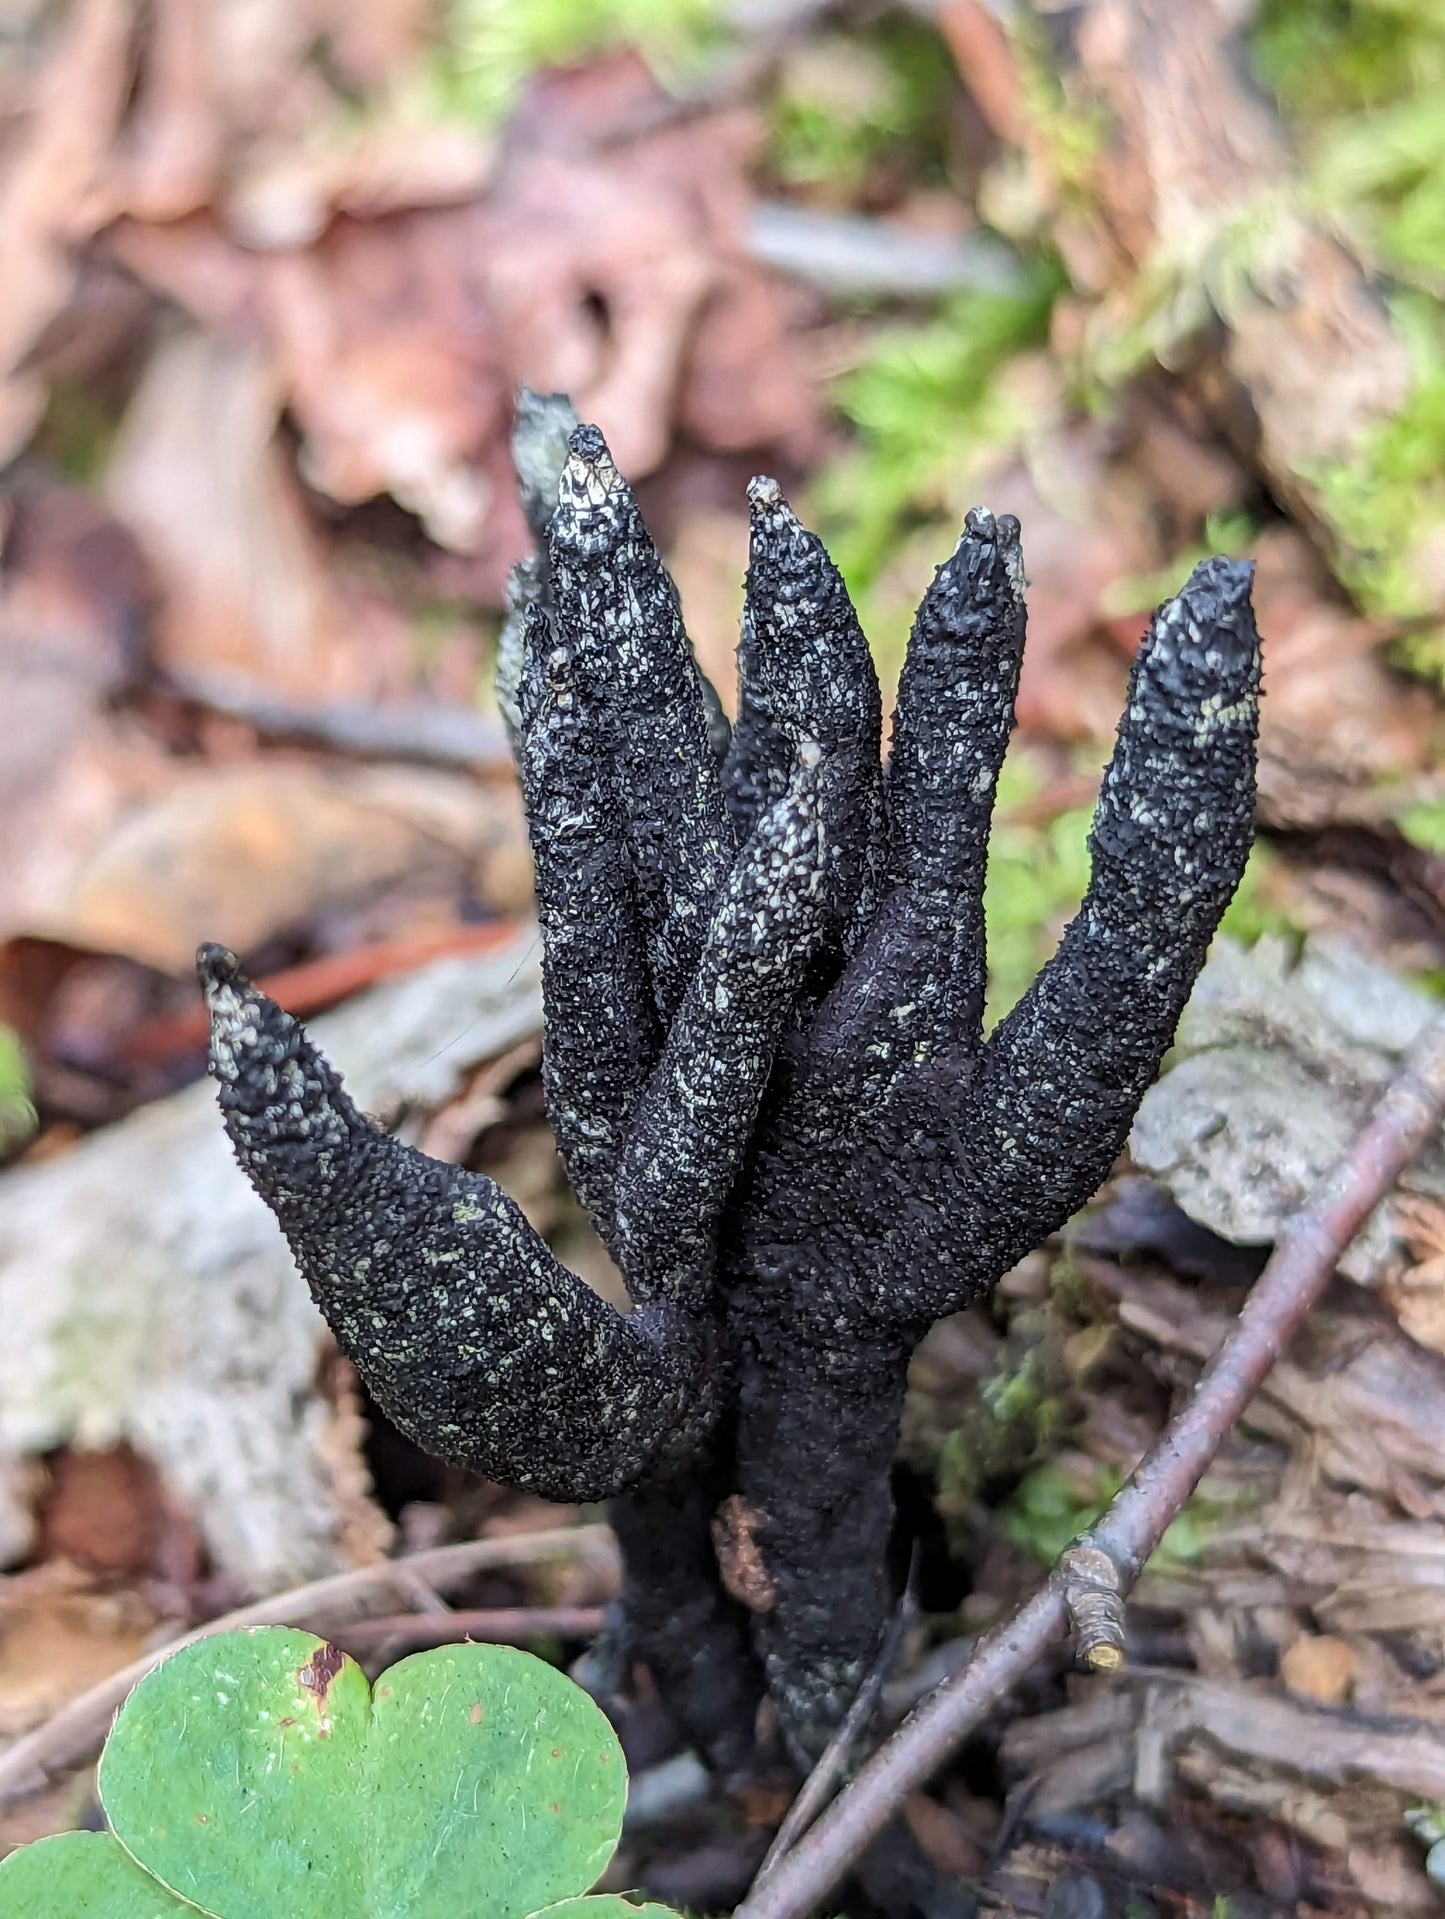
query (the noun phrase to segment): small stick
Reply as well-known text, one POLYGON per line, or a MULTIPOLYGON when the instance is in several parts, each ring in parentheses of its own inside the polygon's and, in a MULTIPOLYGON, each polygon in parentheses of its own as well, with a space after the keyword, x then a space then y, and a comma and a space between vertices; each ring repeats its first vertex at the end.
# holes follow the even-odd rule
POLYGON ((785 1854, 797 1843, 831 1797, 854 1746, 872 1716, 900 1652, 907 1632, 918 1616, 914 1576, 917 1556, 915 1549, 914 1568, 874 1662, 860 1684, 849 1709, 790 1806, 769 1847, 753 1883, 754 1892, 785 1854))
POLYGON ((312 1624, 320 1614, 346 1608, 419 1574, 436 1586, 456 1582, 479 1570, 534 1563, 561 1556, 593 1558, 615 1569, 616 1551, 609 1527, 599 1524, 540 1530, 499 1539, 459 1542, 339 1573, 229 1612, 147 1654, 93 1686, 0 1755, 0 1809, 44 1784, 54 1774, 81 1761, 103 1740, 110 1719, 136 1684, 164 1659, 184 1647, 223 1632, 264 1626, 312 1624))
MULTIPOLYGON (((1070 1596, 1082 1615, 1080 1572, 1099 1573, 1098 1555, 1116 1570, 1119 1606, 1125 1594, 1330 1278, 1340 1257, 1403 1170, 1439 1129, 1445 1109, 1445 1020, 1432 1020, 1344 1159, 1324 1178, 1280 1232, 1275 1249, 1232 1330, 1206 1367, 1194 1391, 1099 1523, 1067 1552, 1049 1580, 1008 1622, 983 1638, 969 1664, 935 1690, 870 1760, 793 1850, 737 1909, 733 1919, 804 1919, 835 1887, 912 1791, 922 1786, 1070 1624, 1070 1596)), ((1109 1630, 1097 1640, 1086 1616, 1079 1621, 1086 1657, 1114 1646, 1109 1630)), ((1086 1589, 1097 1598, 1097 1577, 1086 1589)))
POLYGON ((387 707, 360 702, 307 706, 290 704, 244 677, 222 673, 172 670, 161 680, 161 688, 180 700, 244 722, 266 737, 320 746, 356 758, 394 760, 471 772, 481 779, 512 779, 512 762, 502 727, 478 713, 451 705, 413 702, 387 707))
POLYGON ((417 1614, 451 1614, 453 1609, 428 1581, 420 1575, 408 1569, 396 1583, 400 1596, 409 1598, 412 1603, 412 1612, 404 1616, 411 1617, 417 1614))
POLYGON ((386 1615, 351 1622, 333 1629, 331 1637, 346 1650, 368 1650, 394 1641, 396 1646, 431 1647, 469 1641, 509 1644, 549 1635, 569 1639, 589 1639, 602 1629, 606 1615, 601 1607, 560 1607, 465 1609, 386 1615))

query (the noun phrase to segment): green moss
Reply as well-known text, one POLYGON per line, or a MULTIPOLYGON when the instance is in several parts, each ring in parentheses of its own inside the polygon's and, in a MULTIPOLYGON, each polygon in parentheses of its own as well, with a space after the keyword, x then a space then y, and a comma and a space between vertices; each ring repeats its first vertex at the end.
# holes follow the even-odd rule
POLYGON ((1087 203, 1094 166, 1107 141, 1110 118, 1100 105, 1075 103, 1067 96, 1048 45, 1043 22, 1032 8, 1014 7, 1005 16, 1027 119, 1046 147, 1064 205, 1087 203))
POLYGON ((1439 293, 1445 285, 1445 119, 1439 108, 1445 84, 1445 13, 1435 0, 1269 0, 1251 39, 1257 73, 1277 96, 1303 151, 1310 193, 1330 217, 1348 223, 1362 248, 1398 277, 1439 293))
MULTIPOLYGON (((1337 568, 1365 610, 1386 617, 1416 617, 1440 612, 1439 592, 1427 584, 1417 564, 1417 542, 1423 528, 1438 534, 1445 517, 1445 307, 1423 295, 1403 293, 1394 301, 1395 316, 1411 354, 1415 386, 1406 407, 1368 432, 1350 458, 1334 462, 1311 475, 1344 546, 1337 568)), ((1445 671, 1445 637, 1437 627, 1415 633, 1401 643, 1407 664, 1438 677, 1445 671)))
POLYGON ((958 88, 957 74, 941 38, 923 23, 901 16, 888 16, 865 31, 819 35, 809 40, 786 66, 772 105, 766 169, 785 185, 803 188, 825 187, 832 198, 854 198, 882 162, 890 164, 914 187, 944 180, 947 160, 947 100, 958 88))
POLYGON ((1265 0, 1250 39, 1256 74, 1293 118, 1307 125, 1386 105, 1419 84, 1432 42, 1445 36, 1445 26, 1435 0, 1265 0))
POLYGON ((1439 855, 1445 854, 1445 800, 1431 800, 1417 803, 1407 807, 1396 816, 1395 823, 1403 836, 1413 845, 1430 854, 1439 855))
POLYGON ((901 638, 877 594, 885 571, 919 528, 927 529, 936 564, 956 536, 981 457, 1016 442, 1027 423, 998 378, 1017 353, 1043 343, 1063 277, 1054 262, 1040 259, 1026 268, 1015 291, 961 293, 926 320, 880 328, 859 365, 837 384, 836 403, 856 432, 854 448, 817 477, 808 508, 849 584, 886 671, 901 658, 901 638))
POLYGON ((37 1116, 32 1099, 29 1069, 18 1036, 8 1027, 0 1024, 0 1151, 12 1151, 35 1131, 37 1116))
MULTIPOLYGON (((1309 475, 1338 538, 1336 568, 1366 611, 1388 618, 1440 618, 1439 565, 1421 566, 1420 538, 1438 538, 1445 521, 1445 182, 1445 118, 1439 106, 1445 86, 1445 13, 1436 0, 1267 0, 1251 39, 1256 71, 1277 96, 1304 158, 1308 201, 1319 214, 1345 229, 1365 256, 1397 281, 1391 309, 1413 360, 1413 390, 1398 414, 1377 424, 1347 456, 1309 475)), ((1400 644, 1403 663, 1432 678, 1445 678, 1445 630, 1433 623, 1400 644)))
MULTIPOLYGON (((1094 799, 1041 818, 1036 806, 1047 785, 1044 762, 1027 747, 1014 747, 1002 768, 985 892, 989 971, 986 1023, 990 1028, 1013 1007, 1055 948, 1057 940, 1081 901, 1089 876, 1088 837, 1093 814, 1094 799)), ((1240 886, 1222 921, 1221 931, 1249 945, 1267 932, 1291 934, 1296 930, 1272 898, 1274 857, 1262 843, 1255 843, 1240 886)), ((1103 771, 1085 755, 1079 770, 1103 771)), ((1170 584, 1177 585, 1177 569, 1170 584)))
POLYGON ((1024 1476, 996 1517, 999 1530, 1012 1544, 1051 1566, 1077 1536, 1098 1519, 1123 1480, 1100 1467, 1095 1469, 1094 1485, 1082 1499, 1074 1479, 1053 1463, 1042 1464, 1024 1476))
POLYGON ((986 1482, 1021 1473, 1065 1439, 1071 1416, 1057 1351, 1059 1326, 1045 1314, 1017 1315, 1011 1333, 1016 1334, 994 1374, 984 1382, 964 1421, 944 1438, 935 1460, 936 1508, 954 1533, 959 1550, 966 1550, 969 1542, 960 1532, 986 1482))
POLYGON ((572 64, 617 46, 633 46, 664 81, 678 81, 723 39, 719 0, 526 0, 451 0, 439 73, 444 100, 452 110, 489 123, 503 118, 527 78, 538 69, 572 64))
POLYGON ((1270 183, 1248 198, 1167 228, 1157 236, 1128 289, 1127 301, 1111 302, 1090 316, 1076 373, 1081 400, 1098 412, 1112 409, 1119 387, 1151 365, 1170 367, 1185 357, 1186 347, 1219 319, 1230 322, 1263 296, 1288 284, 1296 272, 1306 233, 1293 193, 1285 184, 1270 183))
POLYGON ((1036 1347, 1024 1356, 1016 1366, 1002 1369, 985 1382, 981 1390, 982 1402, 997 1425, 1005 1429, 1027 1425, 1036 1443, 1047 1443, 1057 1435, 1062 1408, 1058 1396, 1049 1390, 1046 1364, 1036 1347))
MULTIPOLYGON (((1124 1474, 1095 1463, 1090 1484, 1081 1488, 1077 1476, 1048 1461, 1024 1475, 996 1516, 1000 1533, 1016 1546, 1051 1566, 1075 1539, 1097 1522, 1124 1484, 1124 1474)), ((1197 1564, 1226 1509, 1205 1495, 1196 1493, 1167 1531, 1147 1565, 1156 1572, 1166 1572, 1197 1564)))

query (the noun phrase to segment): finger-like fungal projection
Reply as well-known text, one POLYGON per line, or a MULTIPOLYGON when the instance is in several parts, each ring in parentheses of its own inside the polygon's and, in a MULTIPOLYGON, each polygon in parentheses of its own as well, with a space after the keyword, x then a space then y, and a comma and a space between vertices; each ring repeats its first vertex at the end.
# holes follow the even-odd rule
MULTIPOLYGON (((729 734, 690 650, 675 590, 598 429, 576 423, 564 399, 521 396, 516 458, 538 553, 518 574, 498 673, 530 825, 544 950, 544 1091, 566 1172, 620 1268, 633 1308, 620 1314, 563 1269, 493 1183, 400 1146, 356 1112, 328 1063, 217 947, 200 955, 222 1111, 243 1171, 271 1207, 336 1335, 389 1415, 427 1449, 508 1482, 569 1499, 613 1498, 631 1639, 695 1746, 725 1775, 747 1765, 764 1696, 796 1762, 816 1759, 872 1662, 897 1599, 890 1476, 911 1349, 935 1319, 981 1296, 1103 1182, 1164 1052, 1251 846, 1259 663, 1247 565, 1207 560, 1157 613, 1137 660, 1094 822, 1088 894, 1054 957, 1013 1012, 986 1038, 983 891, 993 797, 1011 725, 1026 618, 1019 524, 976 508, 922 601, 901 675, 888 766, 881 764, 879 686, 842 578, 770 479, 754 480, 736 723, 729 734)), ((912 1883, 894 1836, 889 1873, 912 1883)))
POLYGON ((484 1474, 558 1498, 601 1498, 666 1466, 704 1440, 720 1408, 708 1328, 659 1303, 624 1316, 561 1266, 510 1198, 490 1180, 428 1158, 383 1133, 362 1116, 296 1022, 254 988, 226 949, 207 945, 197 958, 211 1018, 211 1064, 227 1129, 242 1167, 276 1215, 318 1304, 384 1410, 423 1446, 484 1474))
POLYGON ((595 426, 575 429, 548 532, 552 611, 562 636, 577 648, 581 673, 601 690, 615 787, 622 805, 633 881, 659 1013, 670 1020, 699 961, 712 906, 737 854, 736 835, 727 812, 699 671, 683 629, 677 592, 642 523, 635 501, 595 426))

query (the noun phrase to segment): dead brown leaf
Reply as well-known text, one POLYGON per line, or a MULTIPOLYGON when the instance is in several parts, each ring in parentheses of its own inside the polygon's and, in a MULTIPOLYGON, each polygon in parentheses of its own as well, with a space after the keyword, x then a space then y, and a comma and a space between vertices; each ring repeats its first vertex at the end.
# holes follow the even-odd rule
POLYGON ((1112 480, 1109 439, 1098 422, 1068 420, 1057 411, 1056 374, 1041 357, 1016 370, 1017 398, 1041 424, 1030 436, 1020 461, 987 481, 987 497, 996 510, 1014 513, 1023 524, 1029 588, 1029 638, 1020 681, 1018 708, 1020 725, 1066 740, 1109 738, 1116 725, 1128 669, 1123 655, 1107 635, 1102 607, 1106 589, 1157 564, 1158 547, 1129 493, 1112 480))
POLYGON ((1425 1196, 1402 1194, 1396 1200, 1400 1230, 1411 1257, 1411 1264, 1385 1282, 1382 1292, 1407 1335, 1421 1345, 1445 1356, 1445 1207, 1425 1196))
POLYGON ((741 602, 741 584, 748 560, 749 524, 743 513, 699 507, 681 520, 667 558, 681 600, 688 631, 701 667, 718 692, 728 715, 735 716, 737 693, 736 653, 741 602))
POLYGON ((170 778, 162 751, 134 728, 111 719, 108 705, 136 676, 142 665, 140 642, 149 609, 152 584, 134 542, 100 507, 76 490, 40 489, 13 499, 0 572, 0 704, 6 715, 5 750, 0 759, 0 940, 45 914, 85 853, 109 827, 117 808, 143 793, 162 790, 170 778))
POLYGON ((956 1814, 927 1793, 915 1792, 905 1802, 903 1810, 906 1823, 925 1855, 943 1876, 950 1879, 974 1877, 984 1870, 988 1855, 976 1842, 956 1814))
POLYGON ((1306 1633, 1299 1636, 1283 1651, 1280 1664, 1280 1676, 1286 1688, 1294 1695, 1326 1705, 1341 1705, 1349 1698, 1355 1679, 1356 1659, 1347 1642, 1332 1636, 1306 1633))
POLYGON ((133 1662, 145 1649, 155 1622, 136 1601, 124 1594, 102 1595, 82 1593, 69 1597, 47 1596, 0 1613, 0 1736, 13 1738, 45 1721, 70 1699, 133 1662))
POLYGON ((1404 778, 1428 765, 1438 710, 1428 690, 1391 669, 1381 656, 1382 628, 1356 615, 1332 581, 1317 553, 1297 528, 1281 524, 1266 529, 1257 540, 1254 598, 1263 644, 1266 697, 1261 706, 1261 742, 1269 761, 1290 767, 1295 778, 1313 784, 1367 786, 1385 777, 1404 778))
POLYGON ((227 130, 221 116, 212 78, 216 53, 213 30, 215 9, 205 0, 153 0, 135 107, 128 127, 125 203, 128 211, 143 219, 167 221, 205 206, 218 181, 227 130))
POLYGON ((282 389, 274 367, 260 354, 194 329, 181 329, 158 342, 122 427, 105 482, 108 497, 149 558, 163 592, 153 634, 157 661, 173 669, 231 670, 283 694, 315 699, 374 694, 403 636, 394 619, 380 635, 345 604, 275 435, 282 389))
POLYGON ((411 895, 440 890, 451 898, 478 894, 491 861, 522 832, 519 811, 460 777, 408 768, 327 768, 300 761, 268 758, 231 766, 202 766, 179 773, 169 791, 125 814, 82 863, 47 914, 33 917, 26 931, 69 945, 125 955, 176 975, 188 974, 199 939, 219 938, 244 953, 274 936, 399 887, 411 895))
POLYGON ((127 1445, 103 1451, 63 1450, 49 1462, 46 1487, 38 1507, 37 1557, 68 1561, 105 1576, 136 1578, 154 1571, 167 1511, 156 1471, 127 1445))
POLYGON ((16 144, 8 170, 0 181, 0 381, 0 462, 6 461, 27 441, 47 401, 44 380, 26 365, 27 356, 68 299, 75 279, 76 250, 111 214, 106 163, 119 126, 131 78, 130 39, 135 14, 127 0, 79 0, 61 29, 35 84, 24 138, 16 144))
POLYGON ((435 136, 429 151, 399 123, 389 144, 379 121, 348 144, 292 147, 217 191, 209 209, 183 221, 118 220, 106 247, 142 279, 251 354, 303 431, 302 470, 312 486, 349 505, 387 492, 417 514, 440 546, 478 559, 471 585, 495 599, 525 536, 508 472, 505 442, 514 383, 570 392, 582 414, 601 423, 622 466, 638 478, 660 465, 677 426, 713 448, 780 447, 797 456, 817 446, 817 391, 794 342, 798 299, 746 255, 747 171, 761 132, 750 115, 722 110, 656 125, 657 87, 640 63, 627 55, 540 79, 509 133, 501 165, 489 182, 481 150, 435 136))

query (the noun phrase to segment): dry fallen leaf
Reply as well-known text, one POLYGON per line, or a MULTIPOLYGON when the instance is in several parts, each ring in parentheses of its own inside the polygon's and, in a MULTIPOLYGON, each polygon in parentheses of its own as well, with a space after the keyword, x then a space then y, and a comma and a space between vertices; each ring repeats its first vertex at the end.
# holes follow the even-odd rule
POLYGON ((1261 742, 1265 753, 1317 792, 1342 780, 1358 787, 1421 770, 1430 760, 1432 731, 1438 724, 1438 710, 1429 690, 1392 669, 1381 656, 1382 628, 1356 615, 1333 582, 1314 548, 1296 528, 1282 524, 1266 528, 1255 543, 1256 570, 1254 598, 1262 640, 1267 697, 1261 704, 1261 742))
POLYGON ((136 1602, 123 1595, 82 1594, 66 1597, 48 1595, 0 1614, 0 1736, 13 1739, 49 1718, 66 1702, 132 1662, 144 1652, 155 1623, 136 1602))
POLYGON ((523 825, 510 788, 480 788, 459 776, 409 768, 334 768, 270 757, 234 766, 212 765, 186 770, 155 802, 129 810, 90 853, 46 914, 33 916, 25 931, 72 946, 120 954, 176 975, 188 974, 199 940, 217 938, 245 953, 271 938, 399 887, 409 896, 442 890, 448 898, 485 897, 489 873, 512 874, 523 825))
POLYGON ((736 653, 743 581, 748 561, 749 527, 745 513, 701 508, 687 514, 679 524, 668 554, 668 563, 679 592, 687 628, 702 669, 714 685, 729 716, 735 715, 737 691, 736 653))
POLYGON ((125 202, 128 210, 142 218, 167 221, 204 207, 219 178, 226 133, 214 87, 214 12, 208 0, 153 0, 150 26, 128 130, 125 202))
POLYGON ((903 1812, 908 1827, 924 1854, 946 1879, 973 1877, 985 1868, 987 1856, 954 1813, 927 1793, 913 1792, 904 1803, 903 1812))
POLYGON ((817 447, 818 392, 795 341, 799 296, 747 256, 748 169, 762 132, 750 114, 716 111, 656 125, 660 94, 640 62, 624 54, 572 72, 541 76, 515 119, 494 173, 481 147, 435 131, 425 142, 382 116, 348 140, 252 149, 245 167, 187 219, 119 219, 105 238, 109 254, 245 353, 302 430, 301 467, 310 485, 348 505, 387 492, 418 516, 439 546, 474 558, 470 587, 498 603, 506 570, 526 542, 506 460, 511 392, 517 381, 571 393, 581 413, 603 425, 620 464, 636 479, 661 464, 678 425, 699 443, 721 449, 784 448, 796 460, 817 447))
POLYGON ((1326 1705, 1341 1706, 1349 1698, 1355 1678, 1355 1657, 1348 1643, 1334 1636, 1305 1633, 1295 1639, 1282 1653, 1280 1665, 1280 1676, 1286 1688, 1293 1694, 1326 1705))
POLYGON ((74 489, 48 487, 15 498, 0 555, 0 707, 5 713, 5 751, 0 757, 0 940, 11 937, 50 908, 82 858, 109 828, 119 807, 169 784, 170 766, 158 746, 109 714, 108 707, 142 667, 139 640, 146 622, 152 587, 135 543, 91 500, 74 489))
POLYGON ((282 397, 278 376, 265 356, 188 327, 159 340, 122 425, 105 480, 107 498, 147 554, 162 591, 153 640, 158 663, 171 669, 236 672, 280 695, 312 700, 375 695, 405 644, 398 622, 372 638, 343 598, 275 434, 282 397))
POLYGON ((1098 422, 1051 419, 1045 409, 1055 406, 1054 377, 1039 360, 1019 372, 1020 400, 1043 421, 1016 464, 989 478, 981 496, 997 511, 1013 512, 1022 523, 1029 592, 1029 636, 1020 679, 1018 710, 1020 725, 1063 739, 1105 739, 1115 730, 1127 673, 1125 661, 1104 632, 1103 600, 1108 587, 1154 567, 1158 554, 1126 493, 1110 480, 1108 436, 1098 422))
POLYGON ((137 1578, 153 1571, 167 1513, 156 1470, 128 1446, 92 1451, 64 1449, 49 1463, 46 1488, 38 1506, 37 1559, 63 1559, 102 1575, 137 1578))
POLYGON ((119 126, 131 80, 130 45, 134 11, 127 0, 77 0, 34 84, 26 138, 15 147, 8 170, 0 179, 0 347, 0 464, 19 451, 39 420, 47 398, 44 379, 25 363, 33 347, 70 297, 76 270, 76 250, 114 210, 107 194, 106 163, 119 126))
POLYGON ((1410 1338, 1436 1352, 1445 1354, 1445 1206, 1425 1195, 1400 1194, 1396 1200, 1396 1215, 1400 1233, 1410 1254, 1410 1263, 1385 1280, 1381 1292, 1410 1338))

